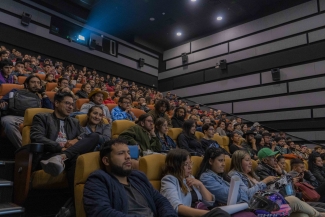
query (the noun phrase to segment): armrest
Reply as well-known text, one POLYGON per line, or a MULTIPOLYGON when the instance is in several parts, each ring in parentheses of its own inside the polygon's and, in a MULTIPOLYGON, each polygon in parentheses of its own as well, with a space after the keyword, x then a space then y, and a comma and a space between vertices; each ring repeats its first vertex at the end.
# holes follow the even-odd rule
POLYGON ((42 143, 31 143, 26 145, 25 145, 20 148, 17 150, 16 150, 15 154, 16 156, 19 152, 27 150, 28 151, 32 153, 43 153, 44 151, 44 144, 42 143))

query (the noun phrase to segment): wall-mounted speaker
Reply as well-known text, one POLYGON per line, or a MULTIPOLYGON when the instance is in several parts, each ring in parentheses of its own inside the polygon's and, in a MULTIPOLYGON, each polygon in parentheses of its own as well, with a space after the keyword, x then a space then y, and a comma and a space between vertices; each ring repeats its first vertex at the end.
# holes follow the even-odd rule
POLYGON ((188 57, 187 53, 182 53, 182 62, 183 64, 188 62, 188 57))
POLYGON ((96 40, 90 38, 89 44, 89 48, 92 50, 95 50, 96 48, 96 40))
POLYGON ((140 68, 144 66, 145 60, 146 59, 140 58, 138 61, 138 65, 140 68))
POLYGON ((25 26, 28 26, 31 20, 32 17, 33 16, 27 13, 23 12, 21 20, 21 24, 25 26))
POLYGON ((222 59, 224 60, 220 60, 219 64, 219 68, 222 70, 226 70, 227 68, 227 63, 226 59, 222 59))
POLYGON ((271 72, 273 81, 280 81, 280 69, 278 68, 274 68, 276 69, 271 69, 271 72))

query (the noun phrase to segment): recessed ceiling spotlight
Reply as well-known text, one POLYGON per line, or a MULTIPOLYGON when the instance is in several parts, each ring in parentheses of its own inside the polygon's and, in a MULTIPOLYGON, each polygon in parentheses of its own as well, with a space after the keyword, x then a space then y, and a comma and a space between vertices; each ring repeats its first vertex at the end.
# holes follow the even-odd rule
POLYGON ((175 35, 180 36, 183 34, 181 32, 176 32, 178 33, 175 35))
POLYGON ((151 21, 155 21, 155 18, 151 17, 150 20, 151 21))
POLYGON ((192 2, 196 2, 196 0, 191 0, 192 2))
POLYGON ((218 16, 217 19, 219 21, 223 19, 221 16, 218 16))
POLYGON ((165 15, 165 12, 163 12, 162 15, 165 15))

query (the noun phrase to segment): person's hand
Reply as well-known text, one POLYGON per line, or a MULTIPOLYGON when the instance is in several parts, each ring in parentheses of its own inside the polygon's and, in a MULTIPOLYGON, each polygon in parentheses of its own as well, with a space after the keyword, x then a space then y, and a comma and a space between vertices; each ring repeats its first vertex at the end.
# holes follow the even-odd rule
POLYGON ((256 144, 256 140, 257 139, 253 138, 249 141, 253 144, 256 144))
POLYGON ((286 144, 284 146, 284 148, 288 149, 286 148, 290 147, 286 144))
POLYGON ((299 182, 300 177, 299 179, 299 177, 295 177, 294 179, 293 177, 293 182, 294 184, 299 182))
POLYGON ((281 167, 277 164, 276 163, 274 170, 275 168, 275 170, 278 174, 282 174, 282 170, 281 167))
POLYGON ((190 177, 188 177, 187 179, 186 177, 186 182, 187 186, 191 187, 193 186, 197 188, 198 188, 203 185, 202 184, 199 180, 198 180, 194 178, 190 177))
POLYGON ((125 111, 128 113, 130 113, 131 109, 131 107, 127 107, 125 111))
POLYGON ((13 79, 16 80, 18 79, 16 75, 13 75, 13 79))
POLYGON ((68 140, 65 145, 65 148, 68 148, 72 146, 79 141, 77 140, 79 139, 74 139, 72 140, 68 140))
POLYGON ((150 132, 150 134, 152 137, 156 137, 155 129, 153 128, 150 132))
POLYGON ((275 147, 277 143, 275 142, 277 141, 274 141, 271 143, 272 147, 275 147))
POLYGON ((264 182, 266 184, 271 183, 269 182, 273 182, 278 178, 274 176, 269 176, 267 177, 263 180, 261 181, 264 182))
POLYGON ((0 109, 4 109, 8 104, 7 102, 3 101, 1 102, 0 103, 0 109))

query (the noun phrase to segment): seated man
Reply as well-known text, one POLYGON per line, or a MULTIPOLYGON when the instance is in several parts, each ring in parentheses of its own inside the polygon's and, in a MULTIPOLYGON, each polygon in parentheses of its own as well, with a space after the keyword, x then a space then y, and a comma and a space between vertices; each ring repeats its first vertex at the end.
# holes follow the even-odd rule
POLYGON ((0 74, 0 84, 6 83, 13 84, 15 79, 13 78, 15 77, 17 80, 17 78, 18 77, 14 76, 11 75, 13 65, 12 61, 8 60, 9 59, 5 59, 0 62, 1 69, 0 74))
POLYGON ((22 145, 22 136, 19 130, 19 125, 23 123, 25 110, 28 108, 45 108, 52 109, 53 106, 50 100, 45 93, 46 92, 38 93, 41 89, 41 80, 38 76, 34 75, 30 75, 24 82, 24 89, 21 90, 13 89, 0 100, 0 107, 3 116, 4 112, 6 115, 1 118, 1 124, 3 128, 6 135, 10 141, 18 150, 22 145), (13 96, 9 98, 10 94, 13 96))
POLYGON ((43 160, 40 162, 42 167, 45 172, 53 176, 58 176, 65 168, 67 172, 67 176, 70 188, 73 192, 73 184, 76 161, 79 155, 93 151, 98 143, 99 139, 99 135, 96 133, 92 133, 88 135, 85 134, 77 119, 69 117, 70 114, 73 110, 73 96, 69 93, 64 92, 60 94, 55 94, 54 99, 54 113, 39 113, 34 116, 30 134, 31 142, 34 143, 44 143, 44 151, 43 160))
POLYGON ((175 109, 174 115, 171 119, 172 124, 173 128, 182 128, 184 121, 185 118, 187 114, 186 109, 183 107, 179 107, 175 109))
POLYGON ((138 109, 145 111, 146 113, 150 111, 150 110, 149 106, 148 108, 146 102, 145 97, 141 96, 138 98, 138 109))
POLYGON ((285 139, 282 137, 276 137, 275 140, 277 143, 275 147, 274 151, 278 151, 281 154, 288 154, 288 146, 285 142, 285 139))
POLYGON ((90 108, 94 106, 94 105, 98 105, 99 106, 103 109, 104 115, 108 120, 110 122, 112 121, 109 109, 108 108, 108 107, 103 104, 103 101, 107 99, 108 97, 108 93, 97 88, 96 88, 90 92, 88 96, 88 97, 90 101, 89 103, 86 103, 81 106, 80 113, 84 113, 87 114, 90 108))
POLYGON ((107 216, 123 217, 126 216, 143 216, 176 217, 178 216, 171 205, 168 200, 164 197, 156 190, 152 186, 145 175, 139 171, 131 169, 132 165, 131 161, 130 152, 125 141, 117 139, 119 140, 112 140, 105 143, 104 147, 100 152, 100 162, 103 169, 98 170, 92 173, 88 178, 85 184, 84 189, 83 200, 85 212, 88 217, 107 216))
POLYGON ((299 182, 305 182, 313 186, 317 192, 317 193, 323 197, 325 194, 325 183, 318 183, 317 179, 316 178, 310 171, 305 169, 305 166, 303 161, 299 159, 292 159, 290 163, 291 165, 291 171, 288 173, 294 178, 299 178, 299 182))
POLYGON ((204 124, 202 128, 202 130, 204 134, 204 136, 200 141, 201 144, 203 149, 206 151, 206 149, 213 146, 214 147, 218 149, 222 150, 222 151, 226 158, 227 158, 231 157, 230 153, 229 153, 223 148, 215 141, 212 139, 214 135, 215 132, 214 125, 210 123, 211 124, 204 124))
POLYGON ((150 150, 158 152, 161 151, 161 144, 159 139, 155 134, 153 118, 148 114, 142 114, 139 118, 138 123, 135 125, 126 130, 119 135, 119 138, 124 139, 128 142, 129 145, 136 145, 140 146, 141 151, 145 151, 150 150))
POLYGON ((278 151, 274 152, 271 149, 267 148, 262 148, 258 153, 258 157, 261 163, 258 165, 255 172, 258 177, 262 180, 269 176, 281 176, 282 174, 282 170, 277 164, 275 157, 279 152, 278 151))
POLYGON ((57 91, 61 88, 65 88, 68 87, 69 89, 69 80, 66 78, 62 77, 58 79, 58 83, 57 87, 56 87, 51 91, 57 92, 59 92, 57 91))
POLYGON ((158 118, 162 117, 166 119, 168 124, 168 127, 171 128, 173 127, 170 119, 167 113, 170 109, 170 105, 167 99, 162 99, 155 103, 155 109, 148 112, 148 114, 152 116, 154 123, 158 118))
POLYGON ((136 121, 137 119, 133 112, 131 110, 131 101, 125 96, 121 96, 118 101, 118 106, 112 109, 112 119, 113 121, 118 120, 125 120, 136 121))

